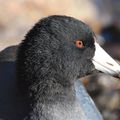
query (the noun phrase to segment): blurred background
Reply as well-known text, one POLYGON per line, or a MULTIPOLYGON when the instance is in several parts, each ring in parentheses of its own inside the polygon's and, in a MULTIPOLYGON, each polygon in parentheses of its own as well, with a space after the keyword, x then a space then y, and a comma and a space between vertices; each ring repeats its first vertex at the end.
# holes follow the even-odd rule
MULTIPOLYGON (((49 15, 65 15, 74 17, 83 21, 89 25, 93 30, 95 33, 97 37, 97 39, 101 46, 119 63, 120 59, 120 0, 0 0, 0 66, 5 62, 15 61, 16 57, 16 51, 18 46, 17 45, 23 40, 25 35, 32 27, 38 20, 49 15)), ((120 120, 120 81, 117 79, 113 77, 100 73, 99 74, 95 74, 82 79, 81 79, 83 82, 89 93, 94 100, 96 104, 103 116, 105 120, 120 120)))

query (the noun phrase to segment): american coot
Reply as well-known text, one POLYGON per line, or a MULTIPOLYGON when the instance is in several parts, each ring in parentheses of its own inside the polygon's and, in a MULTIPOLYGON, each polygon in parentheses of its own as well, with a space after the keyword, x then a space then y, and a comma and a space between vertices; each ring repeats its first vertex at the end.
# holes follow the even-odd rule
MULTIPOLYGON (((98 58, 98 48, 104 55, 103 51, 97 43, 94 43, 95 39, 93 33, 87 25, 80 21, 74 18, 65 16, 50 16, 39 21, 28 33, 18 49, 16 65, 16 81, 14 81, 11 88, 13 88, 12 91, 7 91, 4 96, 4 99, 1 98, 0 105, 1 103, 2 108, 0 108, 0 119, 5 120, 94 120, 102 120, 102 118, 94 104, 84 89, 81 83, 77 81, 78 78, 90 73, 94 70, 93 62, 96 68, 105 72, 112 74, 118 74, 120 70, 119 66, 112 58, 108 57, 110 59, 109 63, 101 61, 102 55, 100 61, 98 58), (94 55, 95 49, 95 45, 97 46, 95 56, 94 55), (114 69, 114 64, 119 67, 115 68, 114 69)), ((0 92, 1 95, 5 92, 0 92)), ((106 52, 105 55, 109 56, 106 52)))

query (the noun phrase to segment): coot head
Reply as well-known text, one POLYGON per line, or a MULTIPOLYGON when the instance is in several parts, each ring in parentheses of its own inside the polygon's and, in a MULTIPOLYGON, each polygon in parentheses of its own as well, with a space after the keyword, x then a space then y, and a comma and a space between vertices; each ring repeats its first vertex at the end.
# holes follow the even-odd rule
POLYGON ((26 81, 29 83, 38 82, 42 79, 43 79, 47 76, 49 76, 49 78, 58 79, 62 79, 57 81, 63 84, 69 81, 72 83, 78 76, 80 77, 86 74, 91 72, 94 68, 94 66, 92 62, 92 59, 94 55, 95 48, 94 43, 94 37, 93 33, 89 27, 84 23, 74 18, 65 16, 52 16, 45 18, 38 22, 29 32, 26 36, 25 39, 20 46, 18 53, 17 63, 18 79, 26 81))

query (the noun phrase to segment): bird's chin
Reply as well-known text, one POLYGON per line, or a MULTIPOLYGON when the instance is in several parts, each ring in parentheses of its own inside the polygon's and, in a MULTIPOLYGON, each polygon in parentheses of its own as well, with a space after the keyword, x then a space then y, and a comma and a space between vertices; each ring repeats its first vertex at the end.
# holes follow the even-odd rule
POLYGON ((79 79, 86 76, 85 74, 81 74, 77 75, 77 78, 75 79, 79 79))
POLYGON ((77 79, 79 79, 86 76, 91 75, 94 73, 98 73, 98 71, 96 70, 93 71, 81 74, 80 73, 77 77, 77 79))

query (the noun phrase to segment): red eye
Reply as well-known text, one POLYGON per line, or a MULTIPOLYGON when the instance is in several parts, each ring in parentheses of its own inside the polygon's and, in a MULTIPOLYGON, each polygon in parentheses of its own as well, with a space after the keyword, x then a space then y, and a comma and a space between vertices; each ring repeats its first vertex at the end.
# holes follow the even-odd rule
POLYGON ((75 43, 76 47, 79 48, 83 48, 84 46, 82 41, 80 40, 76 40, 75 43))

